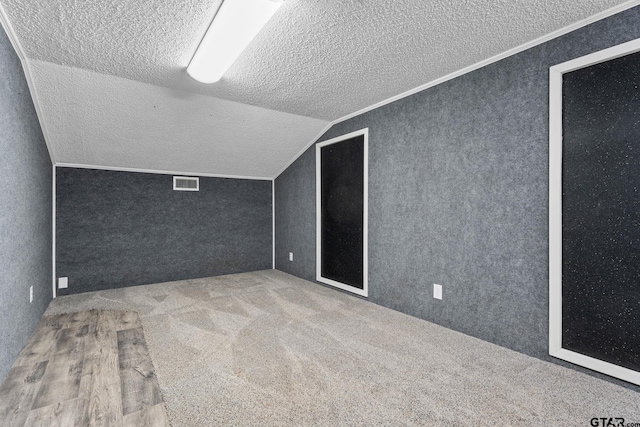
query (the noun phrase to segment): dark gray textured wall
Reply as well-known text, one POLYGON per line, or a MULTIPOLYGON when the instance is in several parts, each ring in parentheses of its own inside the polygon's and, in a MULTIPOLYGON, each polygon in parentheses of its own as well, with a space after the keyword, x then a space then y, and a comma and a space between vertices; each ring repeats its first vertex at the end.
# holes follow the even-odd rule
MULTIPOLYGON (((369 127, 369 300, 535 357, 548 359, 548 69, 552 65, 640 37, 640 8, 634 8, 475 71, 333 126, 319 141, 369 127), (443 284, 443 301, 432 299, 433 283, 443 284)), ((276 268, 310 280, 315 278, 315 146, 311 148, 275 180, 276 212, 276 268), (295 252, 294 262, 288 262, 288 251, 295 252)))
POLYGON ((10 367, 27 340, 52 297, 52 169, 51 162, 19 59, 12 47, 3 29, 0 29, 0 382, 4 379, 10 367), (29 287, 34 287, 34 302, 29 304, 29 287))
POLYGON ((316 207, 315 170, 316 165, 315 154, 315 145, 302 155, 275 180, 275 268, 314 282, 316 275, 316 220, 315 211, 316 207), (294 252, 294 262, 289 262, 289 252, 294 252))
POLYGON ((56 273, 58 277, 69 277, 69 288, 59 290, 59 295, 145 284, 212 276, 272 268, 272 185, 270 181, 262 181, 200 177, 200 192, 172 191, 172 176, 155 174, 68 168, 58 167, 56 171, 56 273))

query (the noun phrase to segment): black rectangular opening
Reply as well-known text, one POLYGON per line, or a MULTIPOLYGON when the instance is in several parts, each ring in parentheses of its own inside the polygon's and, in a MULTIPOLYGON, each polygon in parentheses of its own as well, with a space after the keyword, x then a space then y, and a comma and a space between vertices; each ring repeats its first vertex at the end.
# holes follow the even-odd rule
POLYGON ((364 203, 365 139, 364 134, 320 147, 321 207, 320 237, 321 243, 321 276, 359 289, 364 289, 364 203))
POLYGON ((563 74, 563 91, 562 226, 562 347, 572 351, 634 370, 640 371, 640 332, 638 328, 640 289, 640 52, 563 74))

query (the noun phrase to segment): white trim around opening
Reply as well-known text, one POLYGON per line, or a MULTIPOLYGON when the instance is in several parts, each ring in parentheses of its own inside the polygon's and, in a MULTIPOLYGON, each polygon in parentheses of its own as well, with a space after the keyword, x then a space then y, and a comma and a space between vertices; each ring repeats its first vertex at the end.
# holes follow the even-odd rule
POLYGON ((316 280, 343 290, 348 291, 361 296, 368 297, 368 145, 369 141, 368 132, 368 127, 354 132, 324 141, 320 143, 316 144, 316 280), (324 277, 321 274, 321 225, 322 221, 321 214, 321 148, 326 146, 357 137, 358 136, 364 136, 363 193, 363 287, 362 289, 324 277))
POLYGON ((52 298, 57 298, 57 289, 56 266, 56 202, 57 204, 56 195, 56 166, 52 164, 52 298))
POLYGON ((640 385, 640 372, 639 372, 562 348, 562 152, 563 140, 562 117, 562 94, 563 74, 640 51, 640 39, 638 39, 550 67, 550 101, 549 122, 550 130, 549 151, 549 309, 549 354, 554 357, 636 384, 640 385))

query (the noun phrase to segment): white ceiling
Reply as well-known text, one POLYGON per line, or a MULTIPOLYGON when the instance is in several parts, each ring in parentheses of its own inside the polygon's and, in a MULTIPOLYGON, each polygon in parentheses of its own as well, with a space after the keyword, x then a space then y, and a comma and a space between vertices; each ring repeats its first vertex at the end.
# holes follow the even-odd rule
POLYGON ((30 60, 29 64, 42 109, 46 112, 44 120, 48 135, 56 159, 65 163, 196 173, 211 173, 234 176, 272 177, 285 160, 293 158, 304 144, 317 136, 328 123, 325 121, 163 87, 71 67, 30 60))
POLYGON ((28 60, 47 133, 56 162, 134 168, 262 177, 273 177, 332 121, 482 61, 626 2, 619 0, 404 0, 392 1, 338 0, 288 0, 218 84, 202 85, 188 78, 185 68, 220 4, 221 0, 0 0, 28 60))

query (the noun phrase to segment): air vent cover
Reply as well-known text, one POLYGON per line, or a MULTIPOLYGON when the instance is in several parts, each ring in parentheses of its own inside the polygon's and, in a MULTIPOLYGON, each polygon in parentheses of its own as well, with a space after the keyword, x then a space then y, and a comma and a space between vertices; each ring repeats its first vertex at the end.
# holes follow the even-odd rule
POLYGON ((193 177, 173 176, 173 190, 182 191, 199 191, 199 177, 193 177))

